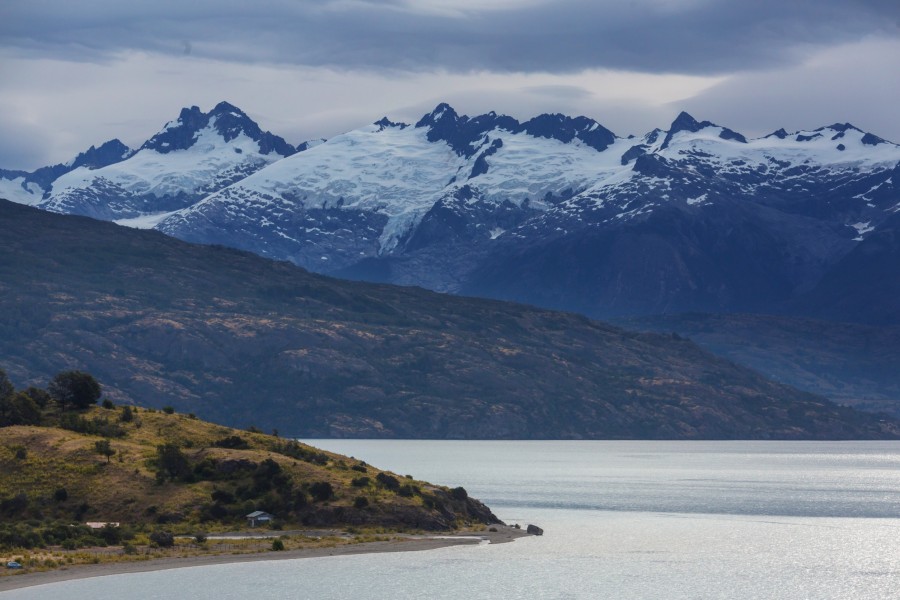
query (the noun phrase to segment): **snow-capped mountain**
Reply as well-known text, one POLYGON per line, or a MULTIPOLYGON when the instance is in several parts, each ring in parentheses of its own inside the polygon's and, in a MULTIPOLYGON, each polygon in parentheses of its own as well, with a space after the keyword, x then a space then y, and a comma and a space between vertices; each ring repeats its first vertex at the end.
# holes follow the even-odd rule
POLYGON ((43 167, 32 172, 0 170, 0 197, 23 204, 32 205, 38 204, 50 188, 54 180, 71 171, 83 167, 89 169, 98 169, 122 161, 130 156, 134 152, 118 139, 113 139, 97 147, 93 146, 67 163, 43 167))
POLYGON ((97 168, 86 165, 73 169, 54 180, 51 188, 36 205, 55 212, 85 215, 107 220, 140 219, 145 221, 155 215, 185 207, 237 181, 280 159, 295 153, 297 149, 278 136, 265 132, 242 111, 223 101, 206 114, 196 106, 183 109, 177 120, 171 122, 122 161, 97 168))
MULTIPOLYGON (((238 110, 223 102, 207 115, 192 107, 126 159, 100 168, 79 167, 57 178, 39 206, 60 212, 75 212, 150 227, 189 241, 233 246, 337 276, 426 287, 442 291, 515 300, 602 317, 679 311, 788 310, 801 304, 807 312, 825 282, 832 305, 842 306, 837 269, 863 260, 889 266, 891 242, 875 243, 898 228, 900 147, 845 123, 790 133, 782 129, 757 140, 682 112, 666 130, 657 129, 641 137, 618 137, 591 118, 544 114, 524 122, 494 112, 467 118, 443 103, 412 125, 384 119, 331 139, 294 148, 260 129, 238 110)), ((884 310, 837 317, 858 320, 896 319, 884 310)))
POLYGON ((893 180, 900 163, 900 147, 845 123, 788 134, 783 129, 757 140, 682 112, 667 131, 656 130, 640 138, 619 138, 590 118, 542 115, 524 123, 494 113, 468 118, 443 103, 413 126, 383 120, 335 138, 307 152, 284 159, 164 219, 158 229, 189 241, 233 245, 275 258, 288 259, 311 270, 362 279, 423 286, 443 291, 511 299, 605 316, 686 310, 770 310, 813 288, 832 266, 900 209, 900 196, 893 180))

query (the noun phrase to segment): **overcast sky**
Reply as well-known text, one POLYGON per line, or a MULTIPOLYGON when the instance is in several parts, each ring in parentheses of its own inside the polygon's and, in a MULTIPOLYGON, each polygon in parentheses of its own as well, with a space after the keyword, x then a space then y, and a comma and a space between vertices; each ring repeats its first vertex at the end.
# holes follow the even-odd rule
POLYGON ((547 111, 591 116, 619 135, 641 134, 656 127, 666 128, 681 109, 756 137, 781 127, 796 131, 844 121, 900 143, 900 3, 896 0, 265 0, 77 0, 0 0, 0 167, 29 169, 68 160, 89 146, 117 137, 133 148, 152 135, 185 106, 196 105, 206 111, 223 99, 237 105, 266 128, 294 143, 338 134, 386 116, 412 122, 443 100, 469 115, 493 110, 522 119, 547 111))

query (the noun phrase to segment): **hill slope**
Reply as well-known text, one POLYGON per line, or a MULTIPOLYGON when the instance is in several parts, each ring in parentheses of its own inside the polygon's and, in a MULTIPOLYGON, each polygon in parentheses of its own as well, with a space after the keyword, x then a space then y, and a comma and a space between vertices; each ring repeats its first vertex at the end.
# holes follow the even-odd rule
POLYGON ((420 289, 338 281, 238 251, 185 244, 155 232, 136 231, 80 217, 56 215, 0 201, 0 358, 16 383, 43 383, 52 373, 71 367, 95 373, 115 400, 174 406, 222 423, 275 427, 292 436, 451 438, 861 438, 897 436, 897 426, 770 381, 670 335, 632 333, 578 316, 498 302, 440 295, 420 289))
POLYGON ((73 519, 77 521, 113 521, 132 525, 155 523, 235 527, 245 525, 244 515, 258 509, 273 513, 282 523, 296 525, 363 525, 446 530, 465 523, 491 523, 499 521, 484 505, 450 489, 392 475, 360 461, 268 435, 235 430, 181 415, 132 408, 127 422, 122 420, 122 410, 95 407, 78 415, 88 423, 103 423, 113 454, 109 461, 95 451, 95 444, 105 438, 54 426, 0 426, 0 515, 5 519, 73 519), (159 446, 168 447, 167 462, 161 463, 159 446), (354 503, 359 496, 367 499, 364 507, 354 503))

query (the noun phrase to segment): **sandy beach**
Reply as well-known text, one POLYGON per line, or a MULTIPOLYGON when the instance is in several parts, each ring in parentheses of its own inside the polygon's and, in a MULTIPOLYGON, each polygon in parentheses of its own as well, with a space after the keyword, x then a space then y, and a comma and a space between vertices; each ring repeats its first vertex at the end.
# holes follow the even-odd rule
POLYGON ((374 553, 421 551, 459 545, 472 545, 486 542, 490 544, 506 543, 527 535, 524 531, 511 527, 497 526, 497 532, 486 531, 446 534, 447 535, 401 537, 388 541, 368 542, 321 548, 309 548, 278 552, 274 551, 249 554, 215 554, 173 558, 165 558, 128 562, 118 562, 71 566, 48 571, 24 572, 0 577, 0 593, 22 588, 83 578, 230 563, 258 561, 283 560, 374 553))

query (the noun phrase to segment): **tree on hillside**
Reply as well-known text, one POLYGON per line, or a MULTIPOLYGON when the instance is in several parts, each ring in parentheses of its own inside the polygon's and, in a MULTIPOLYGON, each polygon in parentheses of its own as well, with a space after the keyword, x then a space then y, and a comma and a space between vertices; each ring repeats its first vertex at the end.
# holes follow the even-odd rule
POLYGON ((63 406, 81 409, 89 407, 97 402, 101 395, 101 386, 90 374, 75 370, 58 373, 51 381, 48 390, 51 396, 63 406))
POLYGON ((22 392, 18 392, 4 397, 0 395, 0 427, 15 425, 36 425, 40 424, 41 418, 40 408, 28 395, 22 392))
POLYGON ((117 452, 111 447, 110 440, 104 439, 105 440, 96 441, 94 447, 95 445, 95 452, 106 457, 108 464, 110 461, 110 457, 117 452))

